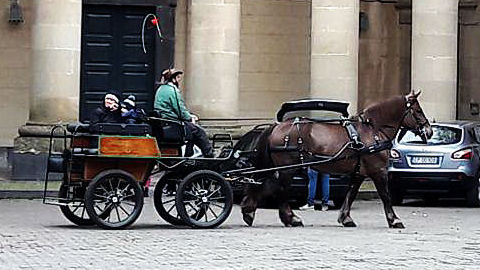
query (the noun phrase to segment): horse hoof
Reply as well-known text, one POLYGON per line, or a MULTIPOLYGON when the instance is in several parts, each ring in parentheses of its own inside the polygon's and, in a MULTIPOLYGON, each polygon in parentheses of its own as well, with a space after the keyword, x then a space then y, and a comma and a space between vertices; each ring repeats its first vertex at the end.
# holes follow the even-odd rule
POLYGON ((356 227, 356 225, 353 221, 351 217, 347 216, 343 221, 342 223, 344 227, 356 227))
POLYGON ((249 226, 252 226, 253 225, 254 217, 254 213, 244 213, 243 215, 243 219, 245 223, 249 226))
POLYGON ((391 223, 390 228, 401 229, 405 229, 405 227, 402 222, 396 222, 392 224, 391 223))
POLYGON ((302 219, 299 219, 301 218, 295 216, 295 217, 292 218, 291 226, 294 227, 299 227, 299 226, 303 227, 304 225, 302 219))
POLYGON ((344 227, 356 227, 357 225, 352 221, 349 221, 342 223, 344 227))

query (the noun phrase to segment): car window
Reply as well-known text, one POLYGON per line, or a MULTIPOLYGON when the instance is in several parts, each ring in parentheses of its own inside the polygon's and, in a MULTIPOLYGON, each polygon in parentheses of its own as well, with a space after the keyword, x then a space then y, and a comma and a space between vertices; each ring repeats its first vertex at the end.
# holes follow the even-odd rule
POLYGON ((480 142, 480 126, 476 126, 475 128, 474 126, 474 135, 475 139, 479 144, 480 142))
MULTIPOLYGON (((442 126, 432 126, 433 134, 431 138, 427 140, 427 145, 442 145, 455 144, 461 141, 462 135, 462 129, 452 127, 442 126)), ((407 131, 403 138, 398 138, 400 144, 425 144, 421 138, 421 137, 411 131, 407 131)))

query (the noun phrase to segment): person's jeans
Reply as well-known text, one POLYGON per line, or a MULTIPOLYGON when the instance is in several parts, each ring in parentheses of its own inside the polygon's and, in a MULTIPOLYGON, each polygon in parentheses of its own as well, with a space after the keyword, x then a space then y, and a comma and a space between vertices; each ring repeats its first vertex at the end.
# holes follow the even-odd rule
MULTIPOLYGON (((318 172, 310 168, 308 168, 308 172, 307 172, 309 180, 308 191, 309 191, 308 195, 307 202, 310 205, 314 205, 314 201, 316 193, 316 188, 318 176, 318 172)), ((321 178, 322 196, 321 201, 322 199, 322 204, 328 204, 329 198, 329 174, 323 173, 321 173, 321 178)))

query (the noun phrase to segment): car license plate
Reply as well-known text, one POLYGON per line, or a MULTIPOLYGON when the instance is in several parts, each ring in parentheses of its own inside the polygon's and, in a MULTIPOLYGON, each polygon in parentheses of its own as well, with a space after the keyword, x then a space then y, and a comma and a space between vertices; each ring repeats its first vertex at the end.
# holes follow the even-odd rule
POLYGON ((437 164, 438 162, 438 157, 430 157, 414 156, 416 157, 412 157, 412 164, 437 164))

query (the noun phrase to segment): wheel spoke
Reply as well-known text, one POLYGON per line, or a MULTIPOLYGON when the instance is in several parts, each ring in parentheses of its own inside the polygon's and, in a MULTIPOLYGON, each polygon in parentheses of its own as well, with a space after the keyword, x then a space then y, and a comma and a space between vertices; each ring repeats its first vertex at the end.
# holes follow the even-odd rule
POLYGON ((122 201, 122 203, 123 203, 130 206, 135 207, 136 205, 136 204, 125 201, 122 201))
POLYGON ((77 206, 76 207, 72 212, 73 213, 74 213, 79 209, 82 204, 80 204, 77 206))
POLYGON ((206 197, 209 198, 218 192, 222 187, 221 186, 219 187, 210 194, 206 197))
POLYGON ((120 188, 121 179, 119 179, 117 183, 116 191, 117 189, 117 192, 120 188))
POLYGON ((196 187, 194 183, 192 183, 191 186, 192 187, 191 190, 198 193, 199 191, 197 187, 196 187))
POLYGON ((117 205, 114 205, 118 220, 118 222, 121 222, 121 220, 117 205))
POLYGON ((101 212, 105 211, 101 209, 98 205, 94 205, 95 209, 96 208, 101 212))
POLYGON ((126 187, 124 189, 123 188, 121 192, 123 192, 121 193, 125 192, 130 186, 129 182, 126 187))
POLYGON ((184 194, 189 195, 197 199, 199 198, 199 196, 194 194, 190 191, 185 191, 184 194))
POLYGON ((131 197, 135 196, 135 194, 130 194, 128 195, 123 197, 124 200, 131 197))
POLYGON ((99 187, 105 191, 105 193, 107 193, 108 195, 109 191, 102 185, 104 184, 100 184, 99 187))
POLYGON ((201 209, 197 210, 195 214, 194 213, 195 217, 195 220, 198 220, 199 218, 200 210, 201 209))
POLYGON ((103 216, 108 214, 108 218, 110 218, 111 209, 113 206, 113 204, 109 203, 111 204, 106 204, 103 210, 100 214, 97 215, 102 218, 103 218, 103 216))
POLYGON ((101 198, 107 200, 108 200, 108 197, 94 193, 93 195, 96 197, 101 198))
POLYGON ((207 217, 208 215, 206 210, 204 214, 205 220, 205 222, 208 222, 208 218, 207 217))
POLYGON ((128 216, 130 216, 133 212, 132 210, 132 213, 128 213, 128 211, 127 211, 120 205, 119 204, 120 209, 128 216))
POLYGON ((213 183, 215 181, 210 181, 209 186, 207 190, 210 191, 213 183))
POLYGON ((208 211, 209 209, 214 216, 216 220, 218 217, 216 214, 208 204, 208 211))
POLYGON ((81 218, 84 219, 84 216, 86 208, 84 206, 82 210, 81 218))
POLYGON ((167 201, 162 201, 162 204, 166 204, 172 202, 176 200, 174 197, 173 199, 165 200, 167 201))
POLYGON ((170 213, 176 205, 174 203, 167 211, 167 213, 170 213))
POLYGON ((213 202, 210 202, 211 205, 224 209, 225 207, 226 206, 222 206, 217 204, 213 202))
POLYGON ((217 197, 213 198, 210 198, 210 200, 219 200, 227 198, 225 197, 217 197))
POLYGON ((113 186, 111 182, 111 178, 109 178, 108 181, 109 185, 111 189, 111 191, 115 191, 114 190, 113 186))

